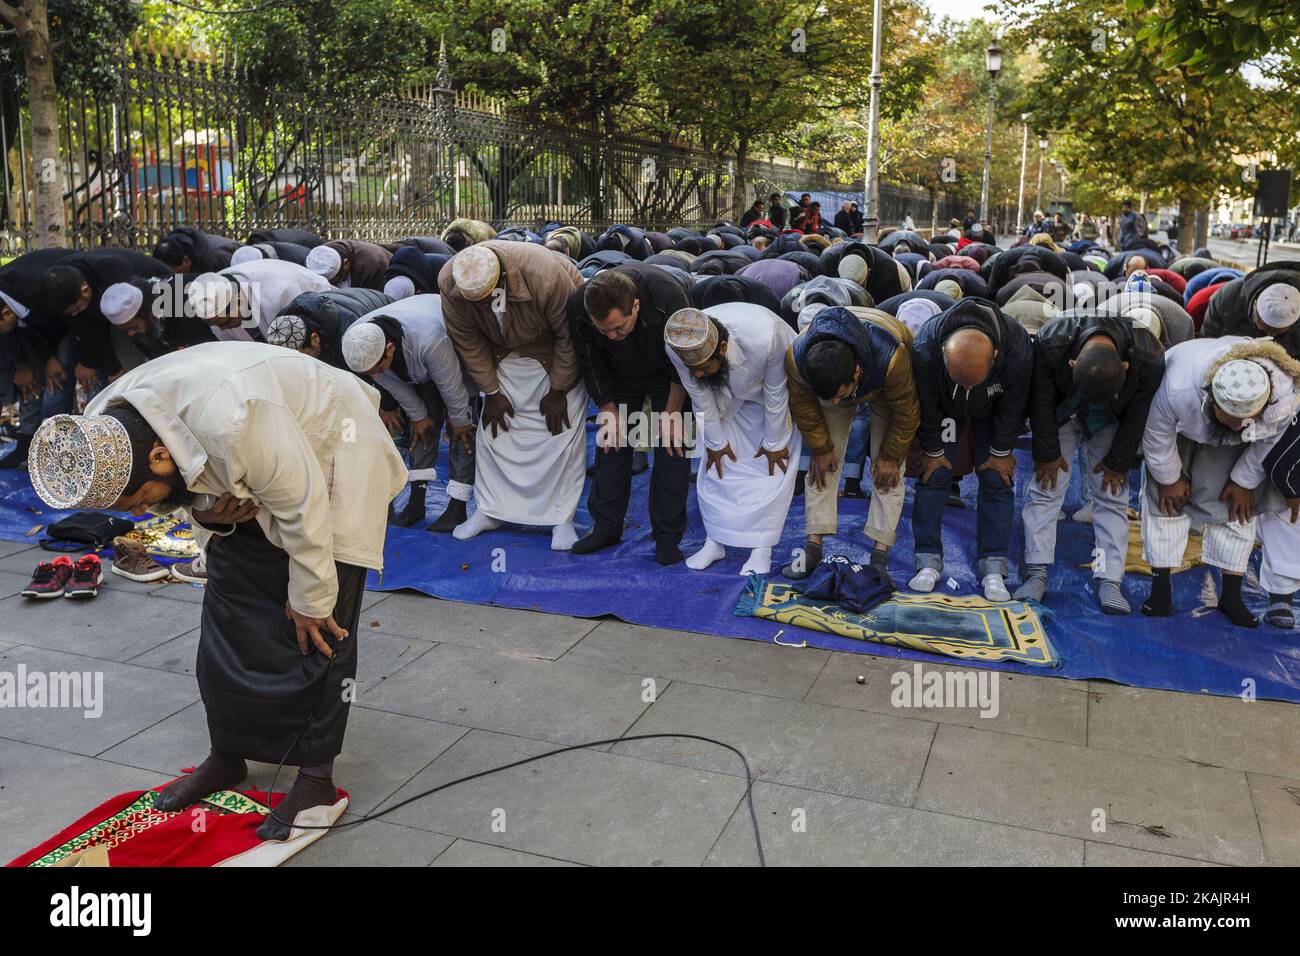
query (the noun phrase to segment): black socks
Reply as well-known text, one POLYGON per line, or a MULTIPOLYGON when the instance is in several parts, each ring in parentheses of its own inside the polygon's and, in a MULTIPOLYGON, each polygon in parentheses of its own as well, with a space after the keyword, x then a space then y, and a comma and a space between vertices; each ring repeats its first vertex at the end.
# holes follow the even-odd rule
POLYGON ((1168 616, 1172 613, 1171 568, 1152 568, 1152 582, 1150 594, 1146 601, 1142 604, 1140 610, 1144 615, 1161 617, 1168 616))
POLYGON ((212 793, 232 788, 244 780, 248 772, 246 762, 242 759, 218 753, 213 751, 193 772, 175 781, 158 794, 154 802, 154 809, 166 812, 178 812, 212 793))
POLYGON ((576 541, 571 549, 572 553, 581 555, 590 554, 618 544, 620 539, 597 531, 593 531, 576 541))
POLYGON ((423 519, 425 515, 426 481, 416 481, 411 483, 410 497, 403 510, 390 518, 390 524, 401 527, 408 527, 423 519))
POLYGON ((274 809, 274 816, 269 815, 256 831, 259 839, 282 841, 289 837, 294 819, 302 811, 312 807, 333 805, 337 799, 337 792, 330 773, 320 775, 315 768, 301 768, 292 788, 282 801, 274 809))
POLYGON ((1241 595, 1243 575, 1221 572, 1222 585, 1218 608, 1233 624, 1240 627, 1253 628, 1258 627, 1258 620, 1244 605, 1241 595))
POLYGON ((823 552, 822 544, 808 540, 804 542, 802 559, 797 555, 793 561, 781 569, 782 575, 793 580, 799 580, 808 576, 822 560, 823 552))
POLYGON ((437 519, 426 527, 427 531, 438 533, 449 533, 458 525, 464 522, 467 517, 467 502, 452 498, 444 511, 437 519))
POLYGON ((683 561, 684 557, 677 542, 666 540, 657 540, 655 544, 655 561, 662 566, 668 566, 683 561))

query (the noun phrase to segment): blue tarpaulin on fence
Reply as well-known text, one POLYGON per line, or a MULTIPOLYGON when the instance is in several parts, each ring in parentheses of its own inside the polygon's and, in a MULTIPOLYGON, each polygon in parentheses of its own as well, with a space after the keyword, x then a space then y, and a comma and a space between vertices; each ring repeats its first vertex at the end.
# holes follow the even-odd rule
MULTIPOLYGON (((649 472, 637 475, 623 543, 589 557, 550 551, 550 529, 509 526, 466 542, 416 529, 390 529, 383 576, 371 575, 371 586, 386 589, 410 588, 443 599, 589 617, 612 615, 630 623, 770 642, 781 627, 775 623, 733 614, 746 582, 739 572, 748 553, 732 548, 725 559, 699 573, 680 564, 665 569, 655 563, 646 506, 649 472)), ((1148 619, 1137 611, 1150 579, 1130 573, 1124 587, 1135 612, 1129 617, 1107 617, 1099 611, 1088 566, 1093 545, 1091 525, 1061 521, 1056 563, 1051 572, 1045 628, 1062 659, 1060 668, 964 661, 788 626, 781 642, 806 641, 809 647, 1078 679, 1101 678, 1133 686, 1230 696, 1251 690, 1258 698, 1300 702, 1300 636, 1264 625, 1254 631, 1233 627, 1205 603, 1207 568, 1197 567, 1174 576, 1175 617, 1148 619)), ((976 481, 969 476, 962 486, 966 509, 949 508, 945 515, 945 573, 940 586, 955 596, 980 593, 974 558, 976 481)), ((63 515, 46 509, 33 493, 24 470, 0 472, 0 538, 21 540, 35 524, 46 524, 63 515)), ((841 498, 840 536, 829 543, 827 551, 864 559, 869 545, 862 533, 867 501, 841 498)), ((902 586, 911 575, 910 486, 898 542, 890 557, 891 572, 902 586)), ((795 498, 774 565, 802 542, 802 498, 795 498)), ((689 524, 682 550, 689 555, 705 538, 692 487, 688 504, 689 524)), ((1257 554, 1244 592, 1251 609, 1261 614, 1267 599, 1256 583, 1257 554)), ((429 514, 435 517, 446 503, 441 479, 430 495, 429 514)), ((1018 511, 1030 472, 1024 450, 1017 476, 1018 511)), ((1066 511, 1079 507, 1077 467, 1072 469, 1066 511)), ((1020 553, 1023 531, 1017 520, 1012 545, 1012 555, 1020 553)), ((591 526, 584 507, 576 518, 580 532, 591 526)), ((430 614, 430 638, 437 638, 437 614, 430 614)), ((438 474, 446 475, 445 451, 438 474)))

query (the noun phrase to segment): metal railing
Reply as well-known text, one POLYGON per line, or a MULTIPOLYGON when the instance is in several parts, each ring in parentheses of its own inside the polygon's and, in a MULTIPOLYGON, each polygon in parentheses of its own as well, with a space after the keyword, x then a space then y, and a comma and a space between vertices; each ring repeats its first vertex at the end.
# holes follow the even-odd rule
MULTIPOLYGON (((437 233, 455 217, 478 218, 499 226, 557 220, 596 230, 621 221, 656 227, 711 225, 730 211, 736 172, 734 159, 688 145, 522 122, 489 98, 452 91, 443 59, 437 83, 331 110, 308 108, 283 93, 255 91, 243 70, 222 58, 151 47, 138 41, 123 53, 119 91, 107 100, 72 94, 60 102, 66 226, 72 246, 150 246, 177 225, 190 224, 219 235, 245 238, 253 229, 283 226, 304 227, 328 238, 357 236, 380 241, 437 233)), ((32 208, 27 155, 31 140, 12 90, 0 89, 0 155, 4 160, 0 201, 0 255, 30 249, 32 208)), ((749 161, 745 169, 748 195, 765 197, 772 191, 837 189, 829 174, 782 161, 749 161)), ((910 201, 917 224, 928 223, 929 196, 917 187, 882 187, 882 210, 910 201)), ((945 218, 960 203, 944 198, 945 218)))

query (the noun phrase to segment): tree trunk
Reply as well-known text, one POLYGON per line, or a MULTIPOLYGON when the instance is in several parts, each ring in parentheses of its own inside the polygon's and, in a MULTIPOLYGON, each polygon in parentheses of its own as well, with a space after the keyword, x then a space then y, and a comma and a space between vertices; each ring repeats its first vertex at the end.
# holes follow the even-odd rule
POLYGON ((1181 194, 1178 198, 1178 228, 1175 242, 1180 252, 1189 252, 1197 246, 1195 238, 1199 225, 1199 205, 1195 197, 1189 194, 1181 194))
POLYGON ((927 187, 929 192, 930 202, 931 237, 935 236, 938 232, 939 198, 939 193, 937 187, 927 187))
POLYGON ((28 108, 32 126, 31 149, 31 182, 34 188, 33 220, 35 248, 61 248, 67 245, 66 214, 63 199, 64 176, 59 147, 60 136, 52 50, 48 26, 47 0, 26 0, 14 25, 23 49, 26 67, 28 108))
POLYGON ((735 158, 735 171, 730 213, 726 218, 737 222, 752 203, 747 196, 748 184, 745 172, 749 148, 749 138, 743 136, 738 140, 735 158))
POLYGON ((1211 217, 1211 205, 1205 205, 1198 212, 1196 224, 1195 244, 1187 251, 1189 252, 1196 248, 1208 247, 1210 221, 1211 217))

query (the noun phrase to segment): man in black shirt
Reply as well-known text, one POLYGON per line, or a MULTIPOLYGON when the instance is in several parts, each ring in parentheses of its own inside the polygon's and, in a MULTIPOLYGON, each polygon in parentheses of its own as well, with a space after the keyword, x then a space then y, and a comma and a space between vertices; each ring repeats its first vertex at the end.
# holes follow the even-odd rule
POLYGON ((679 545, 686 528, 686 505, 690 476, 690 462, 683 444, 683 417, 687 398, 666 352, 662 333, 669 315, 690 305, 684 285, 666 269, 631 261, 602 272, 574 292, 567 303, 571 337, 589 395, 600 411, 595 471, 587 503, 594 529, 572 547, 575 554, 590 554, 620 542, 631 491, 632 449, 629 435, 641 432, 654 447, 654 463, 650 480, 649 506, 656 561, 665 566, 683 560, 679 545), (654 416, 646 423, 642 408, 648 396, 654 416))

